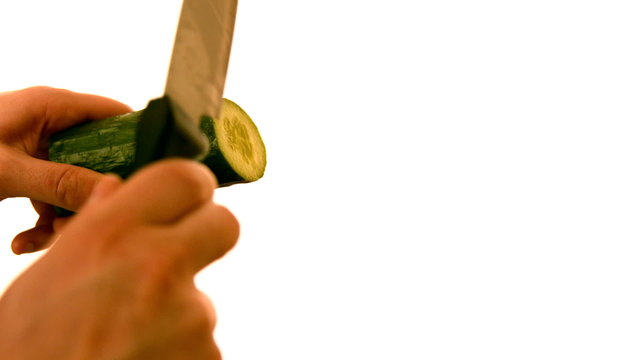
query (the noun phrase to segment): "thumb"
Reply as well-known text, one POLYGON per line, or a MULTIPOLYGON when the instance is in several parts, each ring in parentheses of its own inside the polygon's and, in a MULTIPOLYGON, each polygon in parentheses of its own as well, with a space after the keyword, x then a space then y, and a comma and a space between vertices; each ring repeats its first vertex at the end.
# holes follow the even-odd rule
POLYGON ((20 161, 15 161, 19 169, 13 174, 14 181, 9 181, 8 190, 12 192, 13 196, 26 197, 73 211, 77 211, 84 203, 90 195, 94 187, 104 175, 95 171, 76 166, 37 159, 24 155, 20 161))

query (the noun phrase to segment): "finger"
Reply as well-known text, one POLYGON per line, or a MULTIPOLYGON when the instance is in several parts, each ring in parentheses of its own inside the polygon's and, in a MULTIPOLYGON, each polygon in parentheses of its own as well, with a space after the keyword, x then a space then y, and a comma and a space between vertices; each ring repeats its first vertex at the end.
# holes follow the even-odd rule
POLYGON ((239 236, 239 225, 237 220, 227 208, 217 205, 211 202, 186 216, 171 229, 172 236, 167 239, 171 242, 170 246, 175 247, 177 256, 181 257, 178 262, 186 265, 189 270, 196 273, 214 261, 222 257, 235 246, 239 236))
POLYGON ((214 306, 211 300, 204 292, 194 289, 195 295, 198 301, 201 305, 210 324, 210 332, 213 332, 215 325, 217 321, 217 314, 214 306))
POLYGON ((39 251, 48 248, 51 244, 55 232, 51 224, 47 224, 45 225, 37 225, 33 228, 19 234, 13 239, 11 247, 13 252, 17 255, 39 251))
MULTIPOLYGON (((15 237, 12 243, 12 249, 14 253, 18 254, 34 252, 48 248, 52 245, 55 235, 60 234, 67 223, 73 219, 69 218, 56 218, 53 206, 36 201, 32 201, 33 204, 40 217, 35 227, 19 234, 15 237)), ((87 205, 100 202, 99 200, 109 197, 121 185, 122 181, 117 175, 111 174, 107 174, 97 183, 88 200, 87 205)))
POLYGON ((20 177, 12 176, 6 178, 4 191, 18 197, 26 197, 74 211, 78 210, 87 199, 95 185, 104 175, 88 169, 72 165, 56 163, 44 160, 36 159, 24 154, 17 154, 14 159, 12 167, 21 175, 20 177))
POLYGON ((33 87, 14 92, 10 95, 13 101, 14 118, 30 120, 25 123, 37 123, 42 125, 41 135, 49 135, 79 123, 89 120, 97 120, 132 111, 130 107, 115 100, 100 96, 73 92, 68 90, 58 89, 47 87, 33 87))
POLYGON ((92 190, 91 194, 85 204, 86 207, 92 206, 99 203, 103 200, 110 197, 113 194, 123 185, 123 181, 117 174, 109 173, 104 175, 92 190))
POLYGON ((11 245, 12 251, 16 254, 20 254, 33 252, 45 249, 50 245, 52 237, 55 232, 53 225, 55 217, 55 213, 52 206, 41 202, 32 200, 31 202, 39 217, 34 227, 17 235, 13 240, 11 245))
MULTIPOLYGON (((91 194, 83 206, 82 211, 86 208, 99 204, 102 200, 111 196, 122 184, 122 180, 117 174, 105 174, 95 186, 92 191, 91 194)), ((64 217, 60 218, 55 218, 52 225, 55 233, 61 233, 67 225, 73 218, 71 217, 64 217)))
POLYGON ((212 173, 203 165, 193 161, 183 160, 163 160, 141 170, 125 183, 121 190, 110 199, 110 208, 111 216, 124 213, 128 214, 132 220, 144 223, 155 224, 172 223, 202 204, 211 201, 214 189, 217 183, 212 173))
POLYGON ((64 230, 64 229, 67 225, 73 218, 74 217, 60 217, 62 218, 58 218, 54 219, 53 224, 53 229, 56 234, 61 234, 64 230))

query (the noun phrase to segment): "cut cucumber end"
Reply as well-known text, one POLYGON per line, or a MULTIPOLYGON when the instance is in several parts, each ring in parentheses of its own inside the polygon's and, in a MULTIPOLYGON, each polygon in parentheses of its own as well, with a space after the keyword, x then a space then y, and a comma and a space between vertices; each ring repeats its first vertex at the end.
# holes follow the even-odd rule
POLYGON ((264 174, 266 166, 266 149, 259 132, 256 126, 246 112, 239 106, 230 100, 224 99, 225 103, 223 107, 219 118, 213 121, 218 146, 221 153, 235 172, 247 182, 255 181, 261 178, 264 174))

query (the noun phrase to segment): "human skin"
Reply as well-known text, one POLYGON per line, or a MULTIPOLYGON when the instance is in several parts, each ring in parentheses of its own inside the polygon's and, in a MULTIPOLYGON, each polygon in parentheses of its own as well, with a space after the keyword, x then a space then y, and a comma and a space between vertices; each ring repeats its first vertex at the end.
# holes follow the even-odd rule
POLYGON ((68 224, 50 249, 12 284, 0 301, 0 359, 221 359, 212 335, 216 316, 210 303, 194 286, 194 274, 233 248, 238 236, 238 223, 230 212, 212 201, 216 181, 208 169, 197 163, 184 160, 168 160, 142 170, 125 183, 115 176, 104 177, 95 188, 92 196, 68 224))
POLYGON ((48 137, 55 132, 84 121, 103 118, 130 111, 129 107, 111 99, 56 89, 39 87, 0 94, 0 199, 11 197, 29 197, 40 216, 35 227, 20 234, 13 240, 12 249, 16 254, 52 247, 13 282, 0 299, 0 359, 219 359, 220 355, 212 335, 216 317, 211 303, 194 285, 194 274, 232 249, 238 237, 239 225, 228 209, 213 203, 213 193, 217 184, 214 175, 204 166, 192 161, 172 159, 162 161, 142 169, 125 182, 114 175, 104 175, 85 169, 46 161, 48 137), (63 221, 55 218, 52 204, 77 211, 77 215, 63 221))
POLYGON ((23 197, 30 198, 35 209, 39 215, 39 219, 34 227, 16 236, 12 243, 12 250, 17 254, 36 251, 48 247, 54 233, 54 225, 61 222, 56 220, 52 205, 58 206, 75 211, 79 209, 89 195, 94 185, 101 179, 102 175, 90 170, 65 164, 59 164, 48 161, 48 139, 54 133, 82 122, 100 119, 131 111, 127 105, 108 98, 46 87, 34 87, 16 91, 0 93, 0 200, 11 197, 23 197))

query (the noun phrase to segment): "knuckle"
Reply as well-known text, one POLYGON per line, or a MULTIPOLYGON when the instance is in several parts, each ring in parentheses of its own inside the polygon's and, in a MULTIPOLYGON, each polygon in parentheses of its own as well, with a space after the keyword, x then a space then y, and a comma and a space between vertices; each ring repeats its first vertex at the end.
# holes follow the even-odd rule
POLYGON ((70 90, 55 88, 47 86, 34 86, 18 91, 16 95, 23 97, 25 102, 32 108, 36 109, 35 113, 41 114, 41 118, 47 121, 55 117, 54 115, 58 109, 51 105, 55 103, 55 99, 58 99, 72 93, 70 90))
POLYGON ((47 86, 32 86, 19 91, 26 95, 31 96, 41 95, 45 93, 49 93, 56 90, 54 88, 47 86))
POLYGON ((194 311, 193 315, 189 317, 187 327, 191 332, 196 333, 208 333, 212 330, 214 325, 209 317, 202 311, 194 311))
POLYGON ((79 186, 78 182, 78 178, 75 172, 72 168, 67 168, 62 171, 56 174, 54 174, 52 179, 50 180, 55 189, 55 197, 61 205, 68 206, 76 203, 76 194, 79 186))
POLYGON ((32 86, 34 87, 29 87, 19 91, 20 94, 31 100, 42 99, 46 99, 50 96, 63 93, 68 92, 68 90, 60 89, 47 86, 32 86))
POLYGON ((208 298, 199 291, 195 290, 188 297, 184 305, 186 308, 191 309, 188 316, 185 317, 185 324, 186 330, 194 334, 211 334, 216 322, 216 318, 213 306, 208 298))
POLYGON ((219 216, 224 228, 221 232, 223 236, 220 237, 223 244, 224 252, 225 253, 231 250, 236 245, 239 238, 240 231, 240 227, 239 223, 237 219, 230 210, 222 206, 218 206, 218 214, 215 216, 219 216))
POLYGON ((207 264, 222 257, 235 247, 239 239, 240 227, 239 223, 233 214, 226 208, 212 203, 205 216, 198 217, 198 224, 191 223, 194 228, 199 228, 200 230, 192 236, 198 239, 193 241, 189 242, 191 247, 185 255, 187 258, 187 262, 193 263, 194 261, 199 264, 206 262, 207 264), (194 248, 201 247, 201 249, 194 248))
POLYGON ((203 216, 198 219, 198 224, 193 226, 200 229, 196 234, 192 235, 195 240, 184 243, 189 243, 190 247, 185 255, 187 257, 185 261, 191 264, 196 264, 197 268, 221 258, 235 247, 239 239, 240 227, 238 222, 234 215, 226 208, 215 204, 211 204, 206 216, 203 216))

